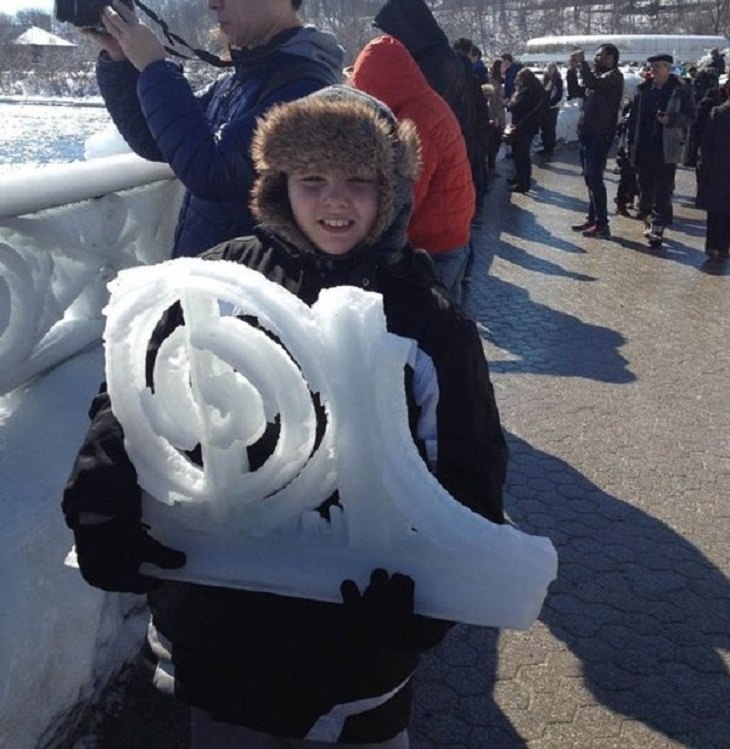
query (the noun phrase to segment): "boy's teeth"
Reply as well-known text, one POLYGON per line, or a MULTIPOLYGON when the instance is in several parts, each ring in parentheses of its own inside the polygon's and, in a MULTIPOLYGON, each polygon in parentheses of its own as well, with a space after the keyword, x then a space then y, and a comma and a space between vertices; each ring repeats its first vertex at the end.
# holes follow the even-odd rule
POLYGON ((338 228, 347 226, 349 222, 346 220, 325 220, 324 222, 326 225, 338 228))

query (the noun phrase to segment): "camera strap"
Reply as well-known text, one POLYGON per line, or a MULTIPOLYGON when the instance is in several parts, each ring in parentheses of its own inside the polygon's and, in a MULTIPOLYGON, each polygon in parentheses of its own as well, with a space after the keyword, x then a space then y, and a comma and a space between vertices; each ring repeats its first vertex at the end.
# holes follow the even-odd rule
MULTIPOLYGON (((170 30, 168 24, 151 9, 144 4, 141 0, 134 0, 134 4, 140 8, 147 16, 159 26, 168 41, 171 45, 181 45, 192 52, 195 56, 207 63, 216 67, 222 68, 231 67, 234 63, 229 60, 224 60, 217 56, 205 50, 195 48, 190 45, 181 37, 170 30)), ((174 47, 165 46, 164 47, 167 52, 173 56, 188 60, 192 58, 177 51, 174 47)))

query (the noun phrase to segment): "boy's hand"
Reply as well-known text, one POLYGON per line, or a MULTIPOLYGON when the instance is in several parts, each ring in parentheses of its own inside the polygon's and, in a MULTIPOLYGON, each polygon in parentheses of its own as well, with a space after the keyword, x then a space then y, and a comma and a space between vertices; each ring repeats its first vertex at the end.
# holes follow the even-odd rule
POLYGON ((414 614, 414 598, 415 584, 412 578, 399 572, 390 576, 386 570, 379 568, 372 571, 369 586, 362 594, 353 580, 345 580, 341 586, 343 604, 349 619, 348 625, 350 636, 357 641, 382 647, 423 651, 437 645, 452 626, 451 622, 426 617, 414 614))
POLYGON ((361 593, 354 581, 346 579, 340 587, 344 606, 348 614, 350 631, 357 640, 379 645, 401 647, 406 646, 414 615, 414 581, 409 576, 397 573, 390 576, 386 570, 379 568, 372 571, 369 586, 361 593))
POLYGON ((164 569, 178 569, 186 563, 185 554, 163 545, 147 534, 141 524, 118 519, 113 519, 101 523, 77 525, 74 529, 77 556, 80 570, 84 578, 89 584, 107 591, 139 593, 144 593, 159 587, 163 581, 139 573, 140 563, 148 562, 164 569))

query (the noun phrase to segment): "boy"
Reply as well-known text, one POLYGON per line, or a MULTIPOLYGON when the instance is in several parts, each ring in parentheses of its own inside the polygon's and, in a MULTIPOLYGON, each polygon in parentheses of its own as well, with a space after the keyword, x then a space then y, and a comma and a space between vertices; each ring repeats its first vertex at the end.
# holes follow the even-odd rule
MULTIPOLYGON (((92 425, 66 487, 63 506, 68 525, 74 530, 80 569, 88 582, 108 590, 148 591, 151 610, 150 647, 159 661, 154 680, 193 706, 193 747, 234 747, 309 748, 336 745, 401 749, 408 746, 407 729, 410 711, 410 680, 421 653, 439 642, 450 625, 413 615, 413 581, 403 575, 374 570, 369 587, 361 594, 351 580, 342 583, 342 606, 269 594, 153 579, 139 574, 139 562, 152 561, 163 567, 183 567, 185 555, 157 544, 141 526, 136 473, 124 451, 123 435, 106 392, 92 406, 92 425)), ((412 123, 399 123, 379 101, 348 87, 334 86, 300 100, 273 109, 259 124, 251 150, 259 176, 252 192, 252 209, 260 223, 253 236, 232 240, 211 250, 206 257, 244 263, 312 305, 323 288, 352 284, 382 294, 389 332, 417 340, 419 351, 414 368, 405 372, 411 432, 440 482, 462 503, 497 523, 503 522, 502 491, 507 454, 489 375, 475 325, 438 290, 428 256, 410 247, 405 238, 412 205, 411 184, 417 173, 418 143, 412 123)), ((161 336, 171 331, 171 315, 161 336)))

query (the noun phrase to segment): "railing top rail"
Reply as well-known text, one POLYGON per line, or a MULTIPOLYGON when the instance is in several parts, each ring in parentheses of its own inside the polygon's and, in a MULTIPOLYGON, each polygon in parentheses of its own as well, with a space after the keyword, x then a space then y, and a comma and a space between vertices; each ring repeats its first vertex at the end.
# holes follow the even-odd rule
POLYGON ((0 178, 0 219, 24 215, 46 209, 90 199, 154 182, 174 178, 173 173, 167 164, 147 161, 133 154, 122 154, 85 161, 29 167, 0 178))

